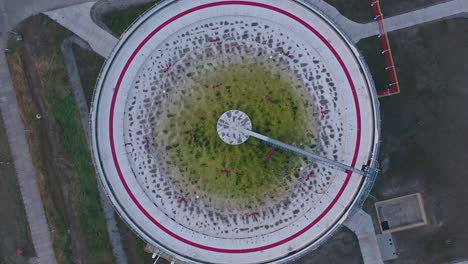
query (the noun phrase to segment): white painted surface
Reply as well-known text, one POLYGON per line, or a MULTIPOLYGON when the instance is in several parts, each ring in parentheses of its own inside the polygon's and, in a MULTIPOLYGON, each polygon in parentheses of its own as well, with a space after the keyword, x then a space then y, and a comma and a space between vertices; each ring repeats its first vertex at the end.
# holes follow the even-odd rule
MULTIPOLYGON (((348 70, 356 89, 356 96, 361 114, 361 134, 360 143, 356 144, 357 120, 352 92, 345 73, 334 55, 320 39, 299 23, 281 14, 263 8, 248 6, 210 7, 182 17, 162 29, 141 48, 123 77, 119 92, 116 98, 113 128, 115 132, 115 148, 122 175, 134 195, 149 214, 174 234, 190 241, 210 247, 236 250, 266 246, 279 241, 287 241, 276 246, 259 251, 239 253, 221 253, 190 245, 162 230, 147 218, 138 206, 131 199, 118 176, 112 156, 109 138, 109 117, 111 104, 118 77, 133 52, 152 30, 170 18, 192 7, 215 1, 209 0, 199 1, 187 1, 165 2, 149 12, 125 34, 106 64, 99 82, 92 111, 92 136, 94 151, 94 156, 99 174, 114 205, 123 218, 148 242, 186 261, 193 261, 189 258, 204 262, 231 263, 273 262, 279 258, 285 258, 290 252, 313 246, 321 241, 324 235, 328 234, 334 226, 343 222, 349 212, 351 206, 359 196, 364 180, 361 176, 353 174, 347 182, 345 173, 336 172, 326 190, 309 201, 303 213, 292 222, 270 232, 253 233, 236 238, 226 237, 215 237, 201 230, 194 231, 179 223, 180 219, 170 218, 160 204, 143 189, 134 174, 134 165, 129 161, 125 138, 125 117, 128 95, 132 93, 135 81, 145 70, 150 56, 182 29, 186 29, 202 20, 225 18, 229 21, 237 17, 248 18, 270 23, 272 27, 279 28, 299 44, 303 44, 321 61, 336 85, 338 102, 335 107, 331 103, 335 95, 331 92, 323 93, 330 103, 319 104, 327 110, 326 120, 330 120, 330 124, 343 131, 343 141, 339 143, 331 141, 331 146, 338 146, 338 156, 340 161, 351 164, 354 148, 359 145, 356 167, 366 164, 371 157, 378 141, 378 129, 374 91, 353 47, 321 16, 293 2, 276 0, 259 0, 254 2, 270 4, 292 13, 314 27, 331 44, 342 59, 348 70), (314 219, 321 219, 310 228, 306 229, 314 219), (333 200, 334 205, 324 214, 325 210, 333 200), (295 239, 289 236, 303 230, 295 239), (348 185, 344 190, 340 190, 346 180, 348 185)), ((157 66, 161 68, 169 62, 162 53, 157 66)), ((299 51, 293 46, 290 53, 296 55, 299 51)), ((329 151, 325 148, 324 155, 332 155, 329 151)), ((311 85, 323 85, 323 80, 311 85)), ((324 125, 323 132, 328 133, 324 125)))

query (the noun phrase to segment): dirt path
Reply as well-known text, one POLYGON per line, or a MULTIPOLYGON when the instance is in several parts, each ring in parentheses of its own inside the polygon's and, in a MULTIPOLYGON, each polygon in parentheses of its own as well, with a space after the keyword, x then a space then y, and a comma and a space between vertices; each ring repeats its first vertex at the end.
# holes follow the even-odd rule
POLYGON ((26 30, 24 33, 26 37, 24 54, 22 59, 29 88, 35 103, 39 111, 43 116, 41 122, 45 137, 47 143, 42 145, 47 147, 42 150, 42 154, 46 161, 46 168, 50 175, 53 185, 51 188, 55 192, 53 195, 59 205, 65 213, 68 223, 70 223, 69 230, 71 239, 72 255, 76 263, 86 263, 86 244, 80 236, 77 218, 71 205, 71 200, 69 196, 69 185, 70 179, 67 173, 68 168, 60 154, 61 150, 58 134, 52 113, 49 110, 43 93, 43 89, 38 74, 34 59, 35 57, 34 44, 27 40, 33 40, 34 33, 26 30))

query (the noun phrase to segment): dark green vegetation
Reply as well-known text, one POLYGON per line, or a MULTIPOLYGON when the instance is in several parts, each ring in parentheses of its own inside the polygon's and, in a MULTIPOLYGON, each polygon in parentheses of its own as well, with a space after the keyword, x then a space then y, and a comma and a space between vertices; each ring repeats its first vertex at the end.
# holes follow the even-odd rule
POLYGON ((73 53, 75 54, 76 62, 81 82, 88 105, 90 107, 97 79, 104 62, 104 58, 92 51, 80 48, 79 46, 73 45, 73 53))
POLYGON ((216 125, 219 118, 226 110, 236 109, 244 112, 251 118, 253 131, 309 149, 315 147, 315 133, 310 120, 313 114, 312 105, 298 90, 292 80, 279 74, 275 74, 263 65, 257 64, 246 64, 219 68, 215 73, 195 79, 196 86, 182 88, 183 97, 175 99, 162 127, 157 129, 155 134, 156 142, 160 142, 169 153, 176 166, 180 169, 182 176, 189 183, 183 188, 198 189, 212 197, 217 197, 231 205, 248 204, 252 206, 273 197, 277 197, 286 192, 295 178, 299 177, 300 158, 296 155, 277 150, 270 159, 266 157, 272 148, 252 138, 240 145, 234 146, 224 143, 217 134, 216 125), (189 140, 188 130, 193 132, 193 140, 189 140), (224 173, 220 170, 230 170, 232 173, 224 173), (223 84, 218 88, 212 88, 217 84, 223 84))
POLYGON ((144 4, 132 6, 126 9, 113 11, 108 13, 103 16, 103 21, 110 30, 119 36, 123 34, 130 25, 142 14, 153 6, 154 6, 157 1, 151 1, 151 2, 144 4))
POLYGON ((0 205, 0 263, 28 263, 27 259, 35 255, 34 249, 31 241, 29 228, 18 184, 13 161, 9 151, 9 146, 2 118, 0 116, 0 205), (23 248, 24 252, 23 256, 17 255, 16 248, 23 248))
MULTIPOLYGON (((70 90, 64 66, 58 62, 52 62, 44 78, 44 87, 48 88, 47 95, 47 99, 50 105, 60 132, 60 142, 73 165, 72 174, 72 183, 73 187, 72 194, 75 212, 77 212, 82 234, 88 245, 89 253, 92 258, 101 261, 110 261, 109 257, 112 259, 109 242, 107 236, 104 216, 101 208, 94 169, 91 159, 88 146, 83 131, 73 96, 70 90)), ((57 57, 62 56, 56 53, 57 57)))
MULTIPOLYGON (((94 91, 98 75, 104 62, 104 59, 95 53, 91 51, 83 49, 77 46, 74 46, 73 51, 76 59, 78 70, 87 101, 88 105, 91 105, 92 96, 94 91)), ((126 252, 129 263, 151 263, 151 254, 144 252, 145 243, 122 221, 118 215, 116 215, 117 222, 125 252, 126 252)), ((158 262, 163 263, 163 259, 158 262)))
POLYGON ((60 51, 60 45, 63 39, 71 34, 47 18, 41 15, 30 18, 21 24, 17 29, 25 35, 25 41, 12 47, 13 53, 9 54, 10 65, 25 62, 18 66, 23 69, 27 80, 28 87, 24 87, 24 83, 15 83, 25 119, 25 124, 31 131, 29 140, 31 144, 31 153, 36 167, 45 180, 41 188, 41 193, 50 227, 52 231, 53 242, 59 263, 71 263, 73 258, 81 258, 84 262, 93 263, 113 263, 113 257, 106 229, 104 216, 100 205, 96 179, 88 147, 70 87, 60 51), (33 121, 33 114, 38 112, 49 113, 40 121, 33 121), (74 243, 80 243, 80 250, 75 251, 74 243), (42 38, 36 36, 48 36, 42 38))
MULTIPOLYGON (((338 11, 346 17, 357 22, 364 23, 373 21, 375 16, 373 11, 371 7, 371 2, 374 0, 324 0, 333 6, 338 9, 338 11)), ((381 7, 384 17, 388 17, 412 11, 418 9, 430 6, 436 4, 448 1, 449 0, 380 0, 381 7)))

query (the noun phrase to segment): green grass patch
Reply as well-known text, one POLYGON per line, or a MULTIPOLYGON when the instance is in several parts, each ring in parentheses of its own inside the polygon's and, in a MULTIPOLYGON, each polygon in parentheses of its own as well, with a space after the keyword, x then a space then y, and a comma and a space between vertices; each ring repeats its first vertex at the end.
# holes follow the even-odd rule
POLYGON ((54 49, 50 49, 46 54, 37 58, 38 61, 48 61, 48 68, 44 76, 41 76, 44 87, 47 91, 47 99, 55 118, 56 123, 60 131, 60 140, 63 147, 72 164, 72 192, 73 206, 78 216, 81 232, 86 241, 91 259, 97 263, 107 263, 111 262, 113 258, 109 240, 108 240, 104 216, 101 207, 95 173, 93 165, 91 161, 89 150, 76 106, 74 98, 69 86, 68 79, 58 46, 54 49))
POLYGON ((97 79, 104 62, 103 58, 94 52, 89 50, 84 49, 76 45, 73 45, 73 52, 75 56, 78 70, 85 97, 89 108, 90 107, 97 79))
MULTIPOLYGON (((43 197, 48 221, 51 226, 54 247, 59 263, 69 263, 73 262, 71 258, 70 237, 67 230, 70 226, 60 204, 67 203, 63 206, 71 206, 78 220, 78 226, 82 239, 87 262, 92 263, 112 263, 114 259, 106 228, 104 215, 101 207, 95 173, 84 132, 65 68, 63 57, 60 51, 60 46, 63 40, 72 34, 42 14, 30 18, 21 24, 17 30, 24 32, 25 40, 24 46, 27 41, 33 51, 33 58, 41 84, 42 92, 46 100, 50 114, 54 117, 60 144, 59 151, 63 159, 50 161, 46 153, 42 153, 48 148, 40 145, 47 141, 45 128, 41 121, 32 122, 26 121, 34 136, 32 153, 35 161, 35 167, 43 173, 40 177, 41 193, 43 197), (64 164, 65 172, 69 180, 69 194, 71 198, 71 205, 66 201, 59 200, 62 186, 52 183, 53 177, 48 174, 48 162, 60 162, 64 164), (36 38, 36 36, 48 36, 46 37, 36 38)), ((22 104, 24 117, 34 119, 33 115, 37 112, 31 99, 22 104)), ((22 88, 21 92, 31 98, 31 93, 26 84, 22 84, 27 88, 22 88)), ((14 87, 18 90, 17 80, 14 87)), ((25 52, 22 48, 17 52, 25 52)))
POLYGON ((301 93, 302 87, 286 76, 275 73, 262 64, 250 64, 229 66, 219 69, 215 72, 195 79, 192 86, 182 88, 180 97, 172 101, 172 106, 163 119, 162 125, 155 130, 155 142, 161 143, 160 147, 168 152, 171 160, 180 171, 175 182, 182 182, 182 189, 223 202, 225 206, 254 206, 263 204, 266 200, 283 195, 300 175, 299 170, 303 159, 294 154, 276 150, 268 161, 266 157, 272 148, 251 137, 245 143, 235 146, 224 143, 217 133, 216 126, 218 118, 228 110, 236 109, 244 112, 251 118, 253 131, 308 149, 315 148, 315 131, 309 118, 313 116, 313 108, 308 99, 301 93), (192 130, 192 140, 188 140, 188 130, 192 130), (213 89, 213 85, 223 83, 221 87, 213 89), (231 170, 231 173, 221 173, 222 169, 231 170))
MULTIPOLYGON (((78 71, 80 75, 81 82, 88 105, 89 107, 91 104, 92 98, 94 91, 96 82, 102 66, 104 62, 104 58, 93 52, 74 45, 73 50, 76 59, 78 71)), ((144 251, 145 243, 121 220, 119 216, 116 216, 119 230, 122 238, 122 241, 129 263, 147 263, 151 262, 151 254, 144 251)))
POLYGON ((108 13, 103 16, 103 23, 113 32, 118 35, 122 35, 131 24, 141 15, 150 8, 155 5, 156 1, 151 1, 151 2, 144 4, 132 6, 128 8, 120 10, 113 11, 108 13))

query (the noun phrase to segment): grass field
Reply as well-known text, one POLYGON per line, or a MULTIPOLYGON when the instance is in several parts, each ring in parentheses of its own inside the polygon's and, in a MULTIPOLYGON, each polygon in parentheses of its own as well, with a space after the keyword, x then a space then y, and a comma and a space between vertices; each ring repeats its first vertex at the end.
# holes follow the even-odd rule
MULTIPOLYGON (((36 16, 21 24, 18 30, 24 32, 25 40, 25 45, 31 45, 34 52, 34 62, 41 85, 40 91, 52 116, 58 133, 56 138, 59 143, 60 157, 59 161, 47 154, 47 144, 55 144, 48 141, 45 135, 51 131, 43 127, 43 123, 32 118, 37 112, 29 88, 18 88, 25 85, 15 81, 15 88, 23 99, 21 103, 25 124, 31 131, 29 140, 35 167, 41 174, 41 192, 48 220, 52 230, 53 242, 59 263, 71 263, 72 259, 68 229, 71 221, 77 221, 83 250, 87 253, 82 254, 88 263, 113 263, 113 257, 105 226, 105 220, 100 205, 96 179, 88 148, 68 80, 60 48, 61 42, 69 33, 59 26, 44 16, 36 16), (66 177, 68 191, 64 191, 64 186, 57 185, 57 179, 51 178, 52 172, 50 168, 51 162, 64 164, 65 169, 59 177, 66 177), (71 216, 66 213, 63 206, 71 206, 76 219, 71 220, 71 216), (70 197, 70 204, 60 198, 60 192, 67 192, 64 197, 70 197), (48 36, 45 38, 33 37, 31 32, 35 32, 34 36, 48 36)), ((12 48, 13 52, 9 54, 10 67, 22 68, 15 56, 20 57, 24 50, 21 45, 12 48)))
POLYGON ((103 21, 110 30, 119 36, 123 34, 128 27, 142 14, 147 10, 153 6, 157 1, 153 1, 148 3, 139 5, 132 6, 128 8, 120 10, 113 11, 108 13, 103 16, 103 21))
POLYGON ((84 92, 85 97, 89 108, 90 106, 97 79, 104 62, 104 58, 103 58, 96 53, 92 51, 81 48, 77 45, 73 45, 73 53, 75 54, 76 62, 81 82, 84 92))
MULTIPOLYGON (((112 254, 106 231, 104 216, 101 208, 93 164, 92 164, 88 146, 83 131, 72 93, 69 89, 69 85, 64 81, 67 77, 64 67, 59 61, 55 61, 50 64, 50 67, 42 77, 46 87, 48 87, 48 100, 54 113, 55 120, 60 130, 60 140, 63 147, 72 164, 72 198, 74 205, 74 211, 78 214, 81 231, 88 245, 90 257, 100 263, 109 262, 112 258, 112 254)), ((38 61, 47 59, 39 55, 38 61)), ((60 58, 60 54, 55 55, 60 58)))
POLYGON ((293 81, 286 77, 272 72, 260 64, 247 64, 220 68, 214 73, 195 79, 195 86, 180 88, 182 96, 174 99, 162 126, 155 129, 155 141, 168 151, 171 159, 181 172, 177 181, 184 182, 184 189, 226 201, 226 206, 247 205, 254 206, 264 202, 269 198, 280 196, 287 191, 294 180, 291 175, 298 177, 302 159, 296 155, 277 150, 270 159, 266 158, 271 148, 255 139, 251 138, 241 145, 234 146, 224 143, 217 134, 216 125, 218 118, 227 110, 236 109, 244 112, 251 118, 253 130, 276 139, 310 149, 315 147, 315 131, 309 118, 313 115, 312 105, 299 91, 293 81), (193 140, 188 139, 188 130, 192 131, 193 140), (222 173, 221 170, 230 170, 232 173, 222 173), (222 84, 222 86, 213 88, 214 84, 222 84))
POLYGON ((53 187, 55 182, 48 172, 48 167, 46 163, 46 158, 43 154, 46 141, 46 137, 39 120, 34 117, 39 112, 33 101, 24 72, 19 50, 14 51, 7 56, 9 67, 15 90, 21 110, 22 119, 26 130, 29 131, 26 135, 33 162, 38 178, 38 184, 46 216, 51 232, 52 241, 58 263, 71 263, 71 257, 70 238, 67 234, 67 225, 64 213, 62 209, 60 191, 53 187))

